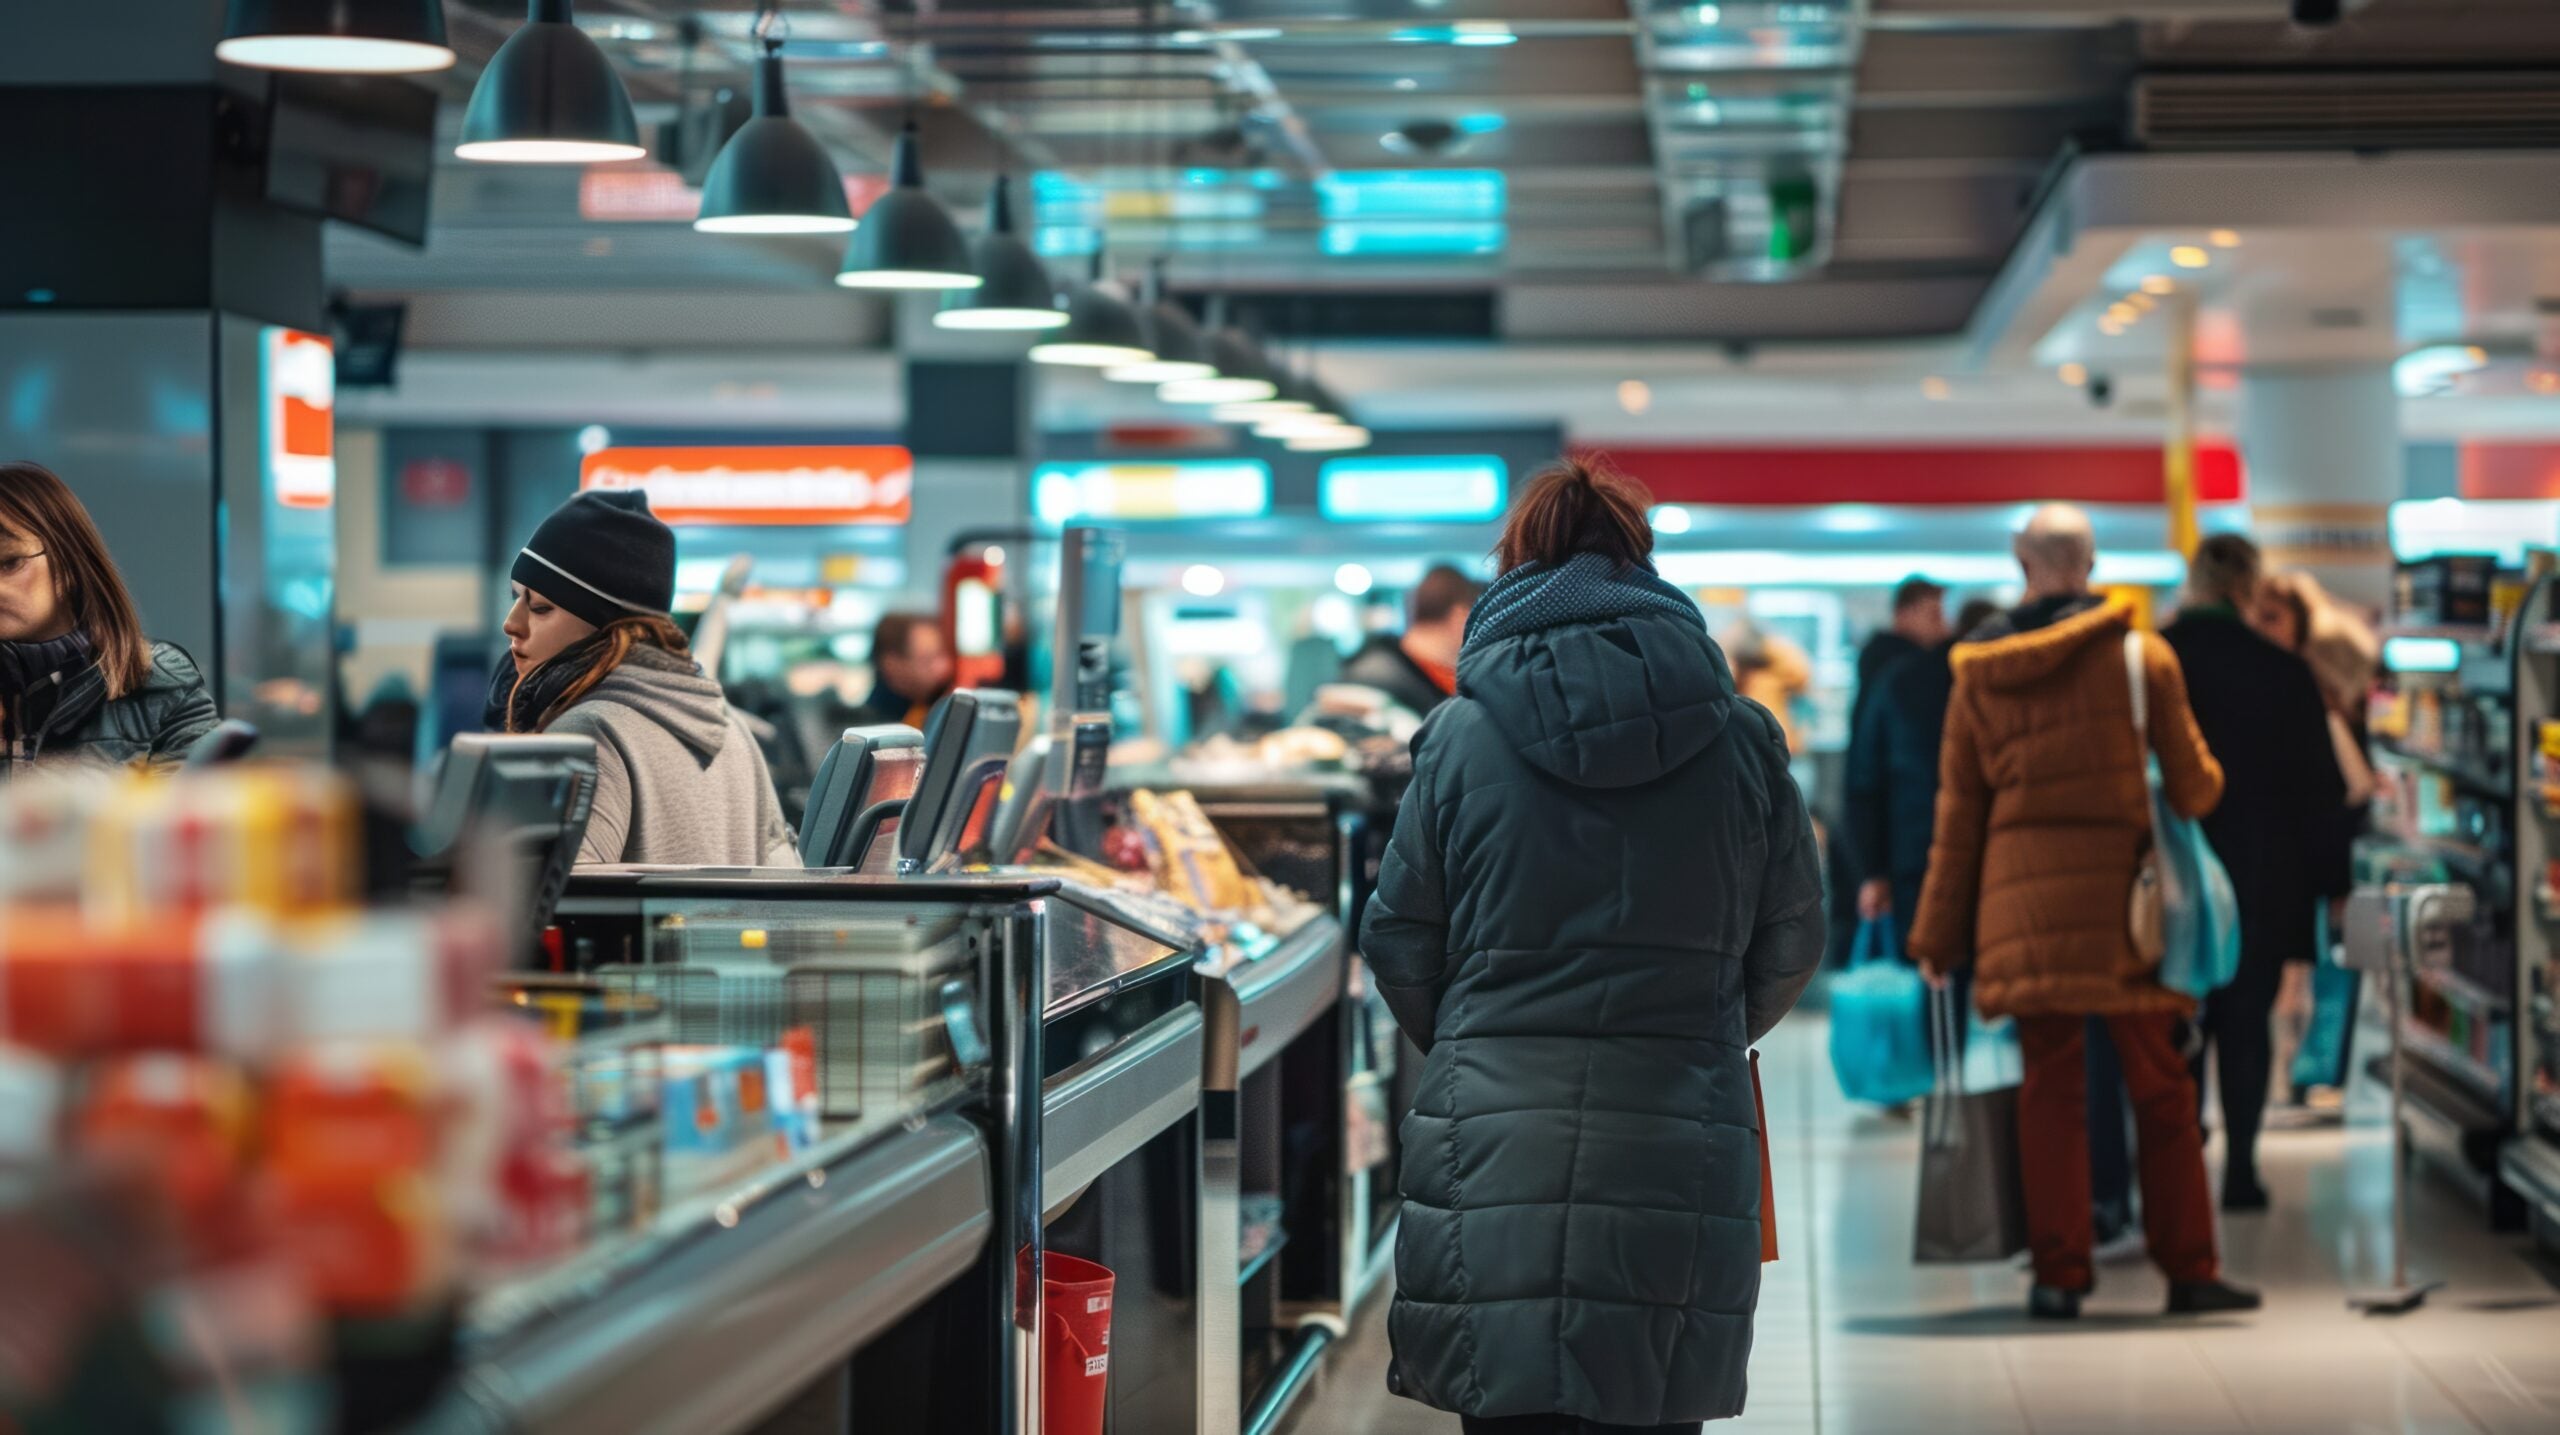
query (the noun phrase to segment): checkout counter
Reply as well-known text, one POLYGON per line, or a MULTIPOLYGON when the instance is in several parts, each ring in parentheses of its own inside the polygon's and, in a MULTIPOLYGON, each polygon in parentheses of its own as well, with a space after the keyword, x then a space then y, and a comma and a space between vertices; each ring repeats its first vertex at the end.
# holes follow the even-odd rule
MULTIPOLYGON (((478 1292, 464 1312, 459 1368, 427 1428, 498 1431, 743 1431, 764 1428, 1038 1432, 1049 1359, 1041 1285, 1046 1252, 1082 1257, 1115 1273, 1107 1378, 1111 1430, 1160 1432, 1269 1429, 1349 1311, 1324 1279, 1291 1281, 1287 1259, 1326 1269, 1339 1192, 1300 1173, 1338 1168, 1343 925, 1321 905, 1286 933, 1207 929, 1161 895, 1108 890, 1021 867, 881 874, 858 852, 846 867, 803 871, 579 868, 560 885, 544 947, 556 969, 511 978, 517 1001, 577 1024, 571 1075, 603 1220, 576 1254, 478 1292), (759 1126, 734 1147, 678 1129, 707 1096, 702 1073, 728 1063, 761 1077, 777 1124, 805 1082, 804 1123, 779 1145, 759 1126)), ((872 842, 897 842, 920 828, 875 821, 872 842)), ((932 819, 947 841, 981 825, 932 819)), ((928 758, 917 791, 942 791, 928 758)))

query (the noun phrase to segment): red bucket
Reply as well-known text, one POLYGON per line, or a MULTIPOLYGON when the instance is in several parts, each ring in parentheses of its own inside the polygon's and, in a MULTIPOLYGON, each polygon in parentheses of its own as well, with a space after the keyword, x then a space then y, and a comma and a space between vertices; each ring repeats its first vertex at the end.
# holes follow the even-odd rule
POLYGON ((1104 1435, 1114 1273, 1095 1262, 1049 1251, 1043 1255, 1043 1368, 1042 1435, 1104 1435))

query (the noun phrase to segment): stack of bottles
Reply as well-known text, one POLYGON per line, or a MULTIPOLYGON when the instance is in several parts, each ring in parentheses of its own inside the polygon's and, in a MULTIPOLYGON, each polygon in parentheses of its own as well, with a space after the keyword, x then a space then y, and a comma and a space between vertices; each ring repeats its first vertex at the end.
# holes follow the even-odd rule
POLYGON ((345 1403, 317 1371, 352 1331, 380 1346, 383 1330, 450 1331, 460 1295, 473 1281, 555 1258, 579 1243, 588 1208, 585 1173, 566 1147, 571 1106, 554 1044, 535 1024, 486 1011, 488 985, 504 954, 503 933, 491 914, 461 906, 362 911, 355 799, 341 780, 317 768, 259 766, 176 776, 108 772, 21 778, 0 789, 0 1169, 28 1176, 0 1191, 0 1240, 96 1294, 39 1314, 60 1367, 0 1379, 0 1428, 45 1412, 84 1411, 75 1429, 126 1418, 82 1401, 83 1374, 101 1355, 108 1310, 138 1311, 122 1337, 147 1346, 122 1366, 156 1371, 167 1388, 129 1381, 116 1397, 198 1412, 220 1428, 321 1429, 345 1403))

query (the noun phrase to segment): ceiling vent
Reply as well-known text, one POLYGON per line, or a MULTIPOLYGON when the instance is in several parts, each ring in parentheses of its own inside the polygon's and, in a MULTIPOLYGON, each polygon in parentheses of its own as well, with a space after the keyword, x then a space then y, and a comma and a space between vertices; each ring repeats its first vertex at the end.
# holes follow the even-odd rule
POLYGON ((2134 97, 2137 136, 2150 148, 2187 150, 2463 148, 2560 145, 2560 75, 2544 72, 2375 74, 2365 73, 2320 74, 2297 72, 2261 74, 2151 74, 2137 80, 2134 97))

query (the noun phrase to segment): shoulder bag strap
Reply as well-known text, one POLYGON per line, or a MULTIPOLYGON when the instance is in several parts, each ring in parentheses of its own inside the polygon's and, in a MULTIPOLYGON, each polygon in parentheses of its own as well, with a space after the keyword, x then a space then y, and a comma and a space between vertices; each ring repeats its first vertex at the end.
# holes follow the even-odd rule
POLYGON ((2145 832, 2157 843, 2148 773, 2150 758, 2147 729, 2147 669, 2142 632, 2133 629, 2124 636, 2123 651, 2131 702, 2134 731, 2137 739, 2137 770, 2142 774, 2145 793, 2143 805, 2145 832))

